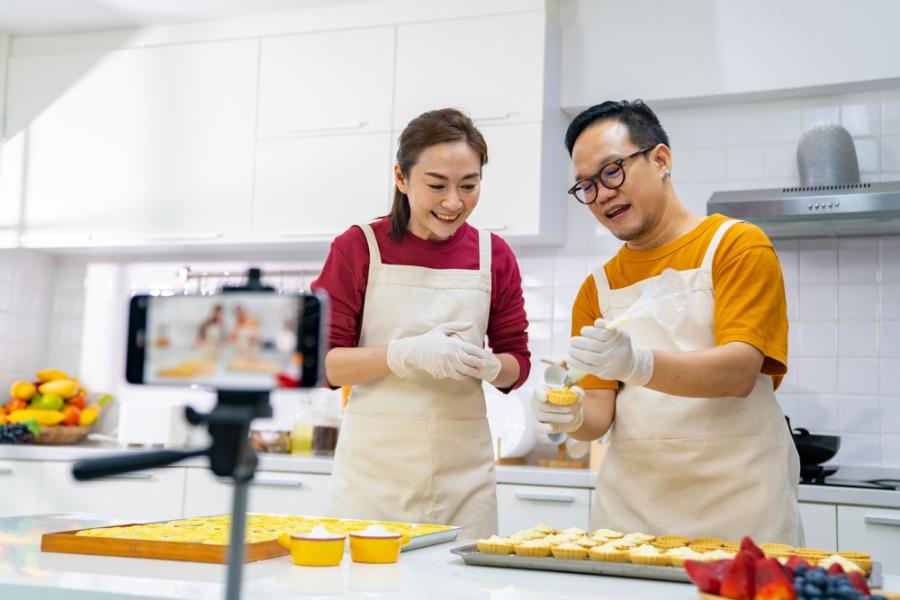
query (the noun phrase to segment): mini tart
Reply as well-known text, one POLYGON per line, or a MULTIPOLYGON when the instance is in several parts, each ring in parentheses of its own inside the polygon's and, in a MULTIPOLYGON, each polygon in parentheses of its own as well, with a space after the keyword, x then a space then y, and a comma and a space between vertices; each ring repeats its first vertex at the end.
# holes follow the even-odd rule
POLYGON ((638 545, 652 543, 657 537, 650 534, 636 532, 625 534, 622 539, 635 542, 638 545))
POLYGON ((867 574, 871 573, 872 565, 872 559, 870 554, 866 552, 841 551, 837 553, 837 555, 848 559, 855 564, 867 574))
POLYGON ((577 537, 568 535, 563 533, 553 534, 545 536, 543 540, 552 546, 559 545, 565 543, 574 541, 577 537))
POLYGON ((505 555, 514 553, 514 544, 507 538, 502 538, 494 535, 487 539, 481 539, 477 540, 477 547, 478 551, 486 554, 505 555))
POLYGON ((601 543, 597 541, 585 536, 585 537, 578 538, 571 542, 581 546, 588 549, 601 544, 601 543))
POLYGON ((588 556, 591 560, 603 562, 627 562, 629 558, 629 554, 628 551, 606 544, 603 545, 595 546, 588 551, 588 556))
POLYGON ((690 543, 687 547, 695 551, 700 553, 709 552, 721 548, 720 544, 708 543, 690 543))
POLYGON ((701 545, 708 546, 721 547, 725 541, 720 538, 712 537, 699 537, 690 539, 687 544, 688 546, 701 545))
POLYGON ((825 568, 827 570, 832 564, 839 564, 846 573, 853 571, 864 573, 864 569, 847 557, 841 556, 837 554, 833 554, 827 558, 819 561, 817 566, 825 568))
POLYGON ((554 546, 550 549, 552 554, 556 559, 579 560, 584 559, 588 553, 587 549, 571 542, 567 542, 559 545, 554 546))
POLYGON ((560 531, 559 533, 571 536, 576 539, 586 536, 587 532, 579 528, 574 527, 570 528, 560 531))
POLYGON ((653 545, 645 544, 629 550, 629 559, 632 563, 637 564, 659 566, 671 566, 671 557, 662 553, 653 545))
POLYGON ((655 545, 664 544, 675 544, 679 546, 683 546, 688 544, 689 538, 685 536, 679 535, 664 535, 660 536, 657 536, 654 542, 655 545))
POLYGON ((564 388, 554 389, 547 390, 546 395, 547 401, 551 404, 564 406, 573 404, 577 401, 579 397, 578 393, 572 390, 564 388))
POLYGON ((542 540, 529 540, 516 545, 514 547, 516 555, 531 557, 548 557, 551 553, 551 545, 542 540))
POLYGON ((544 534, 548 534, 557 533, 558 531, 557 529, 553 528, 547 524, 542 522, 530 529, 544 534))
POLYGON ((730 541, 727 540, 723 542, 722 547, 723 549, 728 551, 737 553, 740 548, 741 542, 732 540, 730 541))
POLYGON ((793 552, 794 548, 790 545, 777 543, 763 543, 758 546, 765 553, 770 550, 774 551, 783 552, 793 552))
POLYGON ((703 554, 688 547, 680 547, 667 550, 665 553, 669 558, 672 566, 680 568, 684 566, 684 562, 687 560, 702 561, 706 560, 703 554))
POLYGON ((598 529, 593 532, 591 537, 595 539, 602 538, 606 540, 610 540, 614 539, 623 538, 624 534, 619 531, 607 529, 598 529))

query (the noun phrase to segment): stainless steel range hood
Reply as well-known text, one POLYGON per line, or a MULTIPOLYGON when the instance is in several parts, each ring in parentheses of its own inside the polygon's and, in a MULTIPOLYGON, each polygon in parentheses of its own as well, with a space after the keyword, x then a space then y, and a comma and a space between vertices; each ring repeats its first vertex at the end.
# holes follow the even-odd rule
POLYGON ((871 183, 714 192, 707 203, 707 214, 718 213, 757 224, 771 237, 803 237, 879 235, 900 233, 900 181, 871 183))

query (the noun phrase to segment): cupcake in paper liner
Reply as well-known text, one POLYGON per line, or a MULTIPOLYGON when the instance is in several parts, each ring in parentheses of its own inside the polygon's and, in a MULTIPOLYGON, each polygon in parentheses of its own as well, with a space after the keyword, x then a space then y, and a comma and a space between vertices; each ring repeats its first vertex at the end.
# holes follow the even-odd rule
POLYGON ((582 560, 587 556, 588 550, 582 546, 571 542, 568 542, 551 547, 551 552, 554 558, 569 560, 582 560))
POLYGON ((479 539, 476 544, 478 551, 486 554, 505 555, 514 553, 514 543, 507 538, 492 535, 489 539, 479 539))

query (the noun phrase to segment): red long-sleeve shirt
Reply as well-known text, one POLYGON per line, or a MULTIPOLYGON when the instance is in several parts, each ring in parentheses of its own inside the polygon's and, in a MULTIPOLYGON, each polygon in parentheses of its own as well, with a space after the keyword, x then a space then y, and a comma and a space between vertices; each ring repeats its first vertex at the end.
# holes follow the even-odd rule
MULTIPOLYGON (((369 269, 369 249, 362 229, 354 226, 335 238, 321 273, 310 287, 326 291, 330 298, 331 347, 356 347, 359 341, 369 269)), ((527 322, 519 268, 511 248, 498 236, 491 234, 492 264, 492 282, 490 312, 487 331, 488 344, 495 354, 508 353, 515 357, 520 367, 519 378, 513 386, 505 391, 521 386, 527 378, 530 370, 530 353, 528 349, 527 322)), ((417 266, 438 269, 479 269, 478 231, 466 223, 449 239, 442 241, 423 240, 408 232, 400 243, 390 239, 391 217, 385 217, 371 224, 384 264, 417 266)))

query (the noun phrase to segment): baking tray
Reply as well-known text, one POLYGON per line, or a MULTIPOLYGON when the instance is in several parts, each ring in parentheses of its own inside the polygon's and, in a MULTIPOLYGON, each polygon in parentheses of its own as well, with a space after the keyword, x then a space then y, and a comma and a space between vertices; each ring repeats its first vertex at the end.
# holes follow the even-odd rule
MULTIPOLYGON (((526 557, 513 554, 505 555, 497 555, 478 552, 476 544, 470 544, 451 549, 452 553, 458 555, 469 565, 580 573, 585 574, 658 580, 690 583, 690 580, 683 568, 643 565, 621 562, 604 562, 587 559, 577 560, 567 560, 551 557, 526 557)), ((872 569, 868 582, 870 587, 880 588, 882 584, 882 565, 878 562, 873 562, 872 569)))
POLYGON ((401 548, 401 552, 404 552, 428 546, 455 541, 463 527, 459 526, 453 526, 452 529, 413 537, 401 548))

